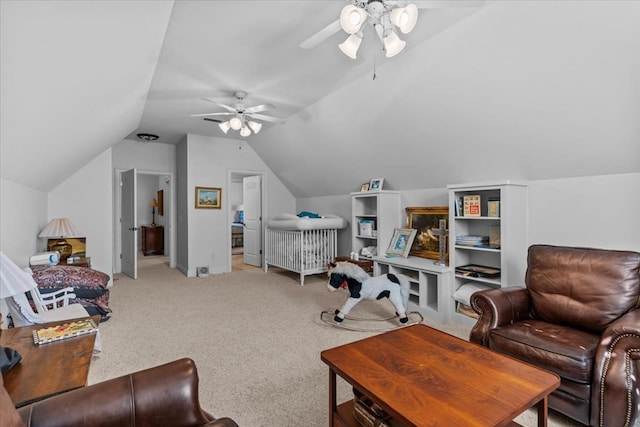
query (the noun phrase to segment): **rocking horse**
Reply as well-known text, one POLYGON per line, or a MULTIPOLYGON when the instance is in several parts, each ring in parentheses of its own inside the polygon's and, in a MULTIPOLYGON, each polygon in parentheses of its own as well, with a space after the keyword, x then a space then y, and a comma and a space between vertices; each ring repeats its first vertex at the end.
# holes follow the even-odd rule
POLYGON ((407 310, 409 295, 409 281, 404 275, 387 274, 371 277, 358 265, 348 262, 338 262, 328 264, 328 272, 329 280, 328 285, 329 292, 344 288, 348 290, 349 296, 343 306, 335 312, 334 321, 338 323, 342 322, 354 306, 363 299, 379 300, 383 298, 388 298, 395 308, 400 322, 405 325, 408 321, 407 310))

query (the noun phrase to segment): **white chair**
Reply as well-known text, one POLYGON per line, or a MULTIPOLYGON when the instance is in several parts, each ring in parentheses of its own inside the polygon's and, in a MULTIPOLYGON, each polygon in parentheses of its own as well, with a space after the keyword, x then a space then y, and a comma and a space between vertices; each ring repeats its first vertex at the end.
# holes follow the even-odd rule
MULTIPOLYGON (((36 283, 31 274, 31 269, 22 270, 7 257, 4 253, 0 252, 0 296, 11 315, 15 327, 80 318, 89 317, 89 314, 81 304, 70 303, 71 299, 75 298, 72 287, 46 294, 40 294, 36 283), (27 294, 31 296, 35 309, 30 305, 27 294)), ((3 312, 3 317, 7 316, 3 312)))

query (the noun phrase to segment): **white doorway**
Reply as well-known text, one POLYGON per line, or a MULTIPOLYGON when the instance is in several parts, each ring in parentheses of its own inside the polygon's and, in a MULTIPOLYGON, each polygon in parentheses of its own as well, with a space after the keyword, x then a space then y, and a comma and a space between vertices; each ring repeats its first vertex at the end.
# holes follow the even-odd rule
POLYGON ((228 218, 230 218, 228 253, 228 272, 251 268, 258 268, 262 266, 263 260, 263 237, 264 233, 263 214, 266 210, 266 177, 265 172, 234 170, 229 170, 227 188, 229 189, 227 194, 228 218), (237 230, 239 222, 242 222, 242 229, 241 239, 238 238, 239 231, 237 230), (240 216, 240 209, 244 212, 240 216), (238 247, 240 242, 242 247, 238 247))
POLYGON ((143 171, 133 169, 128 172, 129 176, 133 171, 135 178, 133 182, 135 187, 134 196, 131 195, 131 188, 123 192, 123 177, 127 171, 123 170, 114 170, 114 177, 115 181, 114 190, 114 273, 122 272, 133 278, 137 276, 137 263, 132 259, 137 257, 139 244, 133 243, 136 247, 131 251, 129 247, 131 242, 125 238, 125 229, 135 228, 128 233, 140 234, 140 226, 145 223, 155 222, 164 225, 164 253, 169 257, 169 268, 175 268, 177 262, 175 224, 175 186, 172 172, 143 171), (130 213, 132 207, 126 207, 132 203, 143 213, 133 213, 134 218, 127 214, 127 223, 122 223, 125 219, 125 209, 130 213), (153 198, 163 205, 152 209, 150 203, 153 198), (148 182, 143 191, 138 191, 140 182, 148 182), (129 200, 132 196, 135 200, 123 201, 125 195, 129 200), (161 195, 162 201, 158 200, 161 195), (126 242, 127 248, 123 247, 126 242))

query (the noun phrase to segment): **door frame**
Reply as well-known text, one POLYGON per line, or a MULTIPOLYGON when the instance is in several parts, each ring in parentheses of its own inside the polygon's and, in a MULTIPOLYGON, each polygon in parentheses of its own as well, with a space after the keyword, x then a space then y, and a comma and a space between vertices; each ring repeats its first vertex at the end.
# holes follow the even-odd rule
MULTIPOLYGON (((136 175, 145 175, 168 176, 170 180, 169 184, 170 192, 168 199, 165 194, 164 209, 170 218, 169 223, 169 268, 176 268, 177 256, 176 250, 177 246, 176 225, 176 212, 175 177, 173 172, 165 172, 151 171, 136 169, 136 175)), ((122 267, 120 256, 122 251, 121 230, 121 192, 120 179, 121 173, 131 169, 114 168, 114 200, 113 204, 114 208, 114 229, 113 246, 114 250, 113 257, 113 273, 121 273, 122 267)))
MULTIPOLYGON (((242 178, 249 176, 261 176, 262 185, 261 186, 261 213, 262 217, 261 222, 261 259, 263 267, 265 260, 264 246, 265 240, 265 214, 267 211, 268 199, 267 201, 268 176, 265 171, 248 170, 238 169, 227 169, 227 189, 231 188, 233 179, 242 178)), ((226 203, 227 233, 226 243, 227 249, 227 272, 232 272, 232 250, 231 246, 232 238, 230 225, 235 214, 230 202, 230 194, 227 190, 225 205, 226 203)))

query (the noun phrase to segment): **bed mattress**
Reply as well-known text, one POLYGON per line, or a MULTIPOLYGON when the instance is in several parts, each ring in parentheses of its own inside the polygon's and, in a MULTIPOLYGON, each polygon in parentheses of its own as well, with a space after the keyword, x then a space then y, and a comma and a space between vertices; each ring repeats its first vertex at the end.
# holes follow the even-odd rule
POLYGON ((294 214, 281 214, 267 222, 267 227, 271 229, 284 230, 305 230, 328 229, 344 229, 347 225, 347 221, 343 218, 339 216, 330 214, 323 215, 319 218, 299 217, 294 214))

